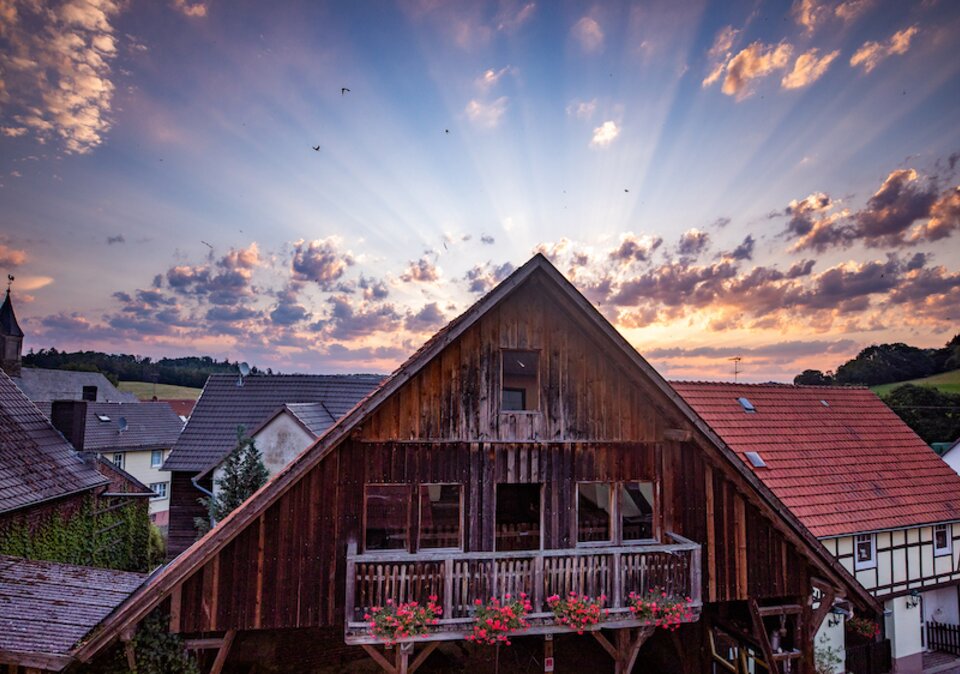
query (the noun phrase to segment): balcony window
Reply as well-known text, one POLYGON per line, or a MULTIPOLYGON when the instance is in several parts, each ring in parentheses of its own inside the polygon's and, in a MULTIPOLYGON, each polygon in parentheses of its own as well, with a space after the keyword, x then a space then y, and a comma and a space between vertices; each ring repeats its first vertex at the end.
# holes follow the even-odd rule
POLYGON ((620 494, 620 506, 621 534, 623 542, 654 539, 655 535, 654 524, 654 484, 650 482, 626 482, 621 485, 620 494))
POLYGON ((861 570, 875 568, 877 564, 876 557, 876 549, 875 538, 873 534, 858 534, 855 538, 854 554, 855 556, 855 570, 861 570))
POLYGON ((577 539, 579 543, 611 542, 611 487, 610 483, 584 482, 577 485, 578 497, 577 506, 578 528, 577 539))
POLYGON ((418 545, 420 549, 452 548, 461 549, 462 511, 461 486, 453 484, 422 484, 420 488, 420 523, 418 545))
POLYGON ((935 556, 942 556, 951 554, 950 525, 944 524, 934 525, 933 536, 935 556))
POLYGON ((408 550, 409 533, 410 487, 406 485, 367 485, 365 489, 365 530, 364 541, 366 551, 383 550, 408 550))
POLYGON ((502 350, 502 382, 501 411, 535 411, 539 409, 539 351, 502 350))
POLYGON ((496 551, 535 550, 541 549, 541 484, 497 484, 496 505, 496 551))

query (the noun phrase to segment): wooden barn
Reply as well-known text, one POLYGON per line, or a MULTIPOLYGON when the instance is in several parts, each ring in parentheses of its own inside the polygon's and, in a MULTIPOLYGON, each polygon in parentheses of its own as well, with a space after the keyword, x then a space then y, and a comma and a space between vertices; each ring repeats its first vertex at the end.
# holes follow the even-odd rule
MULTIPOLYGON (((319 662, 331 643, 366 654, 386 671, 409 673, 428 663, 437 645, 461 641, 472 631, 474 602, 526 592, 532 605, 527 634, 543 641, 543 666, 572 672, 562 657, 550 658, 554 635, 570 634, 545 604, 547 597, 575 592, 606 596, 609 613, 601 629, 570 637, 598 650, 598 671, 755 672, 813 672, 813 636, 827 613, 839 603, 876 618, 877 604, 643 358, 541 254, 536 256, 434 337, 240 508, 141 587, 72 653, 77 662, 92 661, 157 608, 169 614, 169 627, 195 648, 208 647, 211 671, 260 671, 278 652, 267 645, 293 642, 302 661, 319 662), (425 600, 435 594, 444 612, 427 636, 384 651, 363 616, 389 601, 425 600), (691 600, 678 631, 655 630, 628 609, 629 595, 654 590, 691 600), (658 664, 637 665, 656 655, 658 664)), ((467 658, 483 645, 460 650, 467 658)))

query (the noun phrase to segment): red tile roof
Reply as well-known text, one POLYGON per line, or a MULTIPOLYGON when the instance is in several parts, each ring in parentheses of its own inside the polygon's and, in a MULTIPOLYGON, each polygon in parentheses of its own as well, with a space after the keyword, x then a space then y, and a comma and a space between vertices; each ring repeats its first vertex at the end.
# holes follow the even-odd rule
POLYGON ((760 384, 670 382, 692 408, 816 536, 823 537, 960 520, 960 478, 902 420, 868 389, 760 384), (768 467, 754 468, 745 457, 746 452, 757 451, 768 467), (746 397, 757 411, 748 414, 737 400, 746 397))

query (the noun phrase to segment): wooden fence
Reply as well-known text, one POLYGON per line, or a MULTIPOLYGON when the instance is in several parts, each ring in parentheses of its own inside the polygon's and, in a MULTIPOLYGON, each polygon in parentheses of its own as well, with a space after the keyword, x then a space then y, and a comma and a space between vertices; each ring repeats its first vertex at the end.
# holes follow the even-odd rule
POLYGON ((960 656, 960 625, 949 624, 934 622, 927 622, 926 627, 927 647, 931 650, 944 652, 960 656))
POLYGON ((892 670, 891 645, 889 639, 860 645, 850 646, 846 649, 845 665, 846 671, 852 674, 886 674, 892 670))

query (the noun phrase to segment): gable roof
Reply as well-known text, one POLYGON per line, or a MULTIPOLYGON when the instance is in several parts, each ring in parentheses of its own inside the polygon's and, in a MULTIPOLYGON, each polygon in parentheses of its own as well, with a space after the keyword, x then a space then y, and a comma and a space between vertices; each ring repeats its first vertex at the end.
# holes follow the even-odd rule
POLYGON ((779 515, 810 560, 815 560, 818 567, 857 597, 860 605, 879 609, 877 602, 743 464, 734 454, 636 350, 544 256, 538 253, 458 317, 442 328, 373 391, 328 429, 323 436, 272 477, 269 481, 202 538, 181 554, 125 602, 103 625, 103 629, 75 650, 77 657, 85 662, 114 638, 121 629, 138 621, 168 596, 174 587, 199 569, 327 455, 376 409, 486 313, 537 274, 551 285, 590 323, 602 331, 630 360, 636 368, 650 380, 730 463, 770 507, 771 513, 779 515))
POLYGON ((249 435, 254 436, 266 427, 281 414, 288 414, 307 432, 313 436, 314 440, 320 437, 336 422, 336 418, 323 403, 290 403, 284 405, 273 413, 249 435))
POLYGON ((676 390, 744 462, 817 537, 824 537, 921 525, 960 519, 960 478, 870 389, 763 384, 672 382, 676 390), (752 467, 744 453, 758 452, 767 467, 752 467), (747 398, 757 411, 748 414, 737 398, 747 398))
POLYGON ((53 562, 28 560, 0 555, 0 662, 15 662, 27 668, 34 667, 59 671, 73 660, 69 650, 144 581, 146 574, 62 564, 53 562))
POLYGON ((0 307, 0 334, 7 336, 18 337, 23 337, 24 335, 18 323, 12 306, 10 289, 8 287, 3 304, 0 307))
POLYGON ((145 402, 133 404, 117 403, 99 403, 87 402, 86 406, 83 445, 83 451, 119 451, 161 449, 171 448, 177 440, 184 426, 180 418, 168 404, 159 402, 145 402), (126 419, 126 430, 120 431, 120 419, 126 419))
POLYGON ((97 402, 116 402, 135 403, 139 402, 135 395, 117 390, 104 375, 98 372, 90 372, 23 367, 14 381, 27 397, 34 402, 44 415, 49 417, 52 400, 81 400, 84 386, 93 386, 97 388, 97 402))
POLYGON ((0 372, 0 512, 6 512, 33 505, 45 501, 96 488, 109 482, 81 458, 74 449, 20 390, 5 373, 0 372))
POLYGON ((385 378, 381 375, 251 375, 244 378, 242 386, 238 386, 238 376, 230 374, 214 374, 209 377, 187 424, 164 464, 163 470, 201 472, 220 463, 236 445, 238 427, 243 426, 248 434, 260 426, 276 410, 287 403, 322 403, 333 418, 339 418, 380 384, 385 378))

